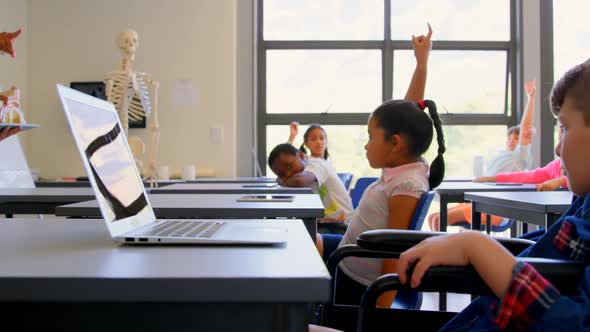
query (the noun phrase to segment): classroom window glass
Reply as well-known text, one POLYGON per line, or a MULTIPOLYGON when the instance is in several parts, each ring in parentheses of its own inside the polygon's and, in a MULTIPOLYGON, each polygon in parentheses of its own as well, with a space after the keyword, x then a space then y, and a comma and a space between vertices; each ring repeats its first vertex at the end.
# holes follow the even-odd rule
POLYGON ((384 4, 383 0, 299 0, 295 1, 275 0, 267 0, 263 2, 265 7, 264 18, 264 40, 368 40, 383 39, 383 11, 384 4))
POLYGON ((417 31, 423 31, 428 21, 436 32, 434 37, 438 40, 474 40, 505 41, 510 40, 510 0, 505 0, 391 0, 391 32, 393 40, 405 40, 417 31))
MULTIPOLYGON (((503 51, 432 51, 429 57, 429 68, 425 98, 435 100, 441 113, 486 113, 490 114, 497 113, 505 113, 506 95, 507 53, 503 51), (451 79, 452 84, 448 84, 451 79)), ((400 50, 394 52, 394 77, 393 94, 394 98, 403 98, 408 88, 411 79, 415 61, 413 51, 400 50)))
POLYGON ((286 50, 276 51, 272 50, 267 52, 267 86, 266 93, 267 113, 358 113, 369 112, 381 102, 381 52, 373 50, 286 50))

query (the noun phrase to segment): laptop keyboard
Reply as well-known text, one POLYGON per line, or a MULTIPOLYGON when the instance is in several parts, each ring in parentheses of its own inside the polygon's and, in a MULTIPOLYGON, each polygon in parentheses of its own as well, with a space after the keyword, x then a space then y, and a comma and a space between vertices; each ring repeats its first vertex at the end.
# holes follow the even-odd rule
POLYGON ((147 236, 173 237, 196 238, 211 238, 226 222, 214 221, 186 220, 170 220, 161 222, 150 230, 142 235, 147 236))

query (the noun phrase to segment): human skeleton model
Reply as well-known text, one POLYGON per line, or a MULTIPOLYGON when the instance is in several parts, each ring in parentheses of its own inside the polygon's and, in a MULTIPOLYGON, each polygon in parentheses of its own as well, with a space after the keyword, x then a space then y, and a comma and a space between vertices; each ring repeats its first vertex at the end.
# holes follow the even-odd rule
MULTIPOLYGON (((146 178, 150 179, 150 186, 153 188, 156 177, 157 157, 159 142, 159 125, 157 117, 157 108, 158 82, 152 79, 150 74, 133 71, 132 66, 138 46, 138 34, 133 30, 125 30, 119 34, 117 41, 122 54, 122 62, 119 70, 108 73, 105 80, 106 93, 107 99, 115 105, 125 133, 128 137, 129 120, 138 121, 145 117, 151 134, 151 143, 148 151, 149 163, 145 172, 146 178)), ((135 155, 138 168, 142 169, 140 156, 135 155)), ((140 147, 132 148, 135 154, 143 149, 140 147)), ((134 137, 130 142, 143 142, 138 138, 134 137)))

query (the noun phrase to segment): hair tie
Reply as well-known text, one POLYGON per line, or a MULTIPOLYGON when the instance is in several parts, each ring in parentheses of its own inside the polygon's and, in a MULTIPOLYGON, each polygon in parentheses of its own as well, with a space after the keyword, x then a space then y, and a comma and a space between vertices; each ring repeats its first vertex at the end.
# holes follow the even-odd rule
POLYGON ((418 100, 418 105, 423 111, 426 107, 424 100, 420 100, 419 102, 418 100))

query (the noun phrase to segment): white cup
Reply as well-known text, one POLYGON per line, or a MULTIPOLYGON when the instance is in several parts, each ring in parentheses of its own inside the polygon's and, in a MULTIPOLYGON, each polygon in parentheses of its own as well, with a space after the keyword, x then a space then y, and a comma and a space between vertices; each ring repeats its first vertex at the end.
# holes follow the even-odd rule
POLYGON ((184 165, 182 169, 182 179, 185 180, 195 180, 196 176, 196 169, 194 165, 184 165))
POLYGON ((484 159, 482 155, 478 155, 474 156, 474 177, 479 177, 483 176, 484 172, 484 159))
POLYGON ((163 166, 158 166, 156 170, 157 178, 161 180, 168 180, 170 177, 169 171, 169 167, 165 165, 163 166))

